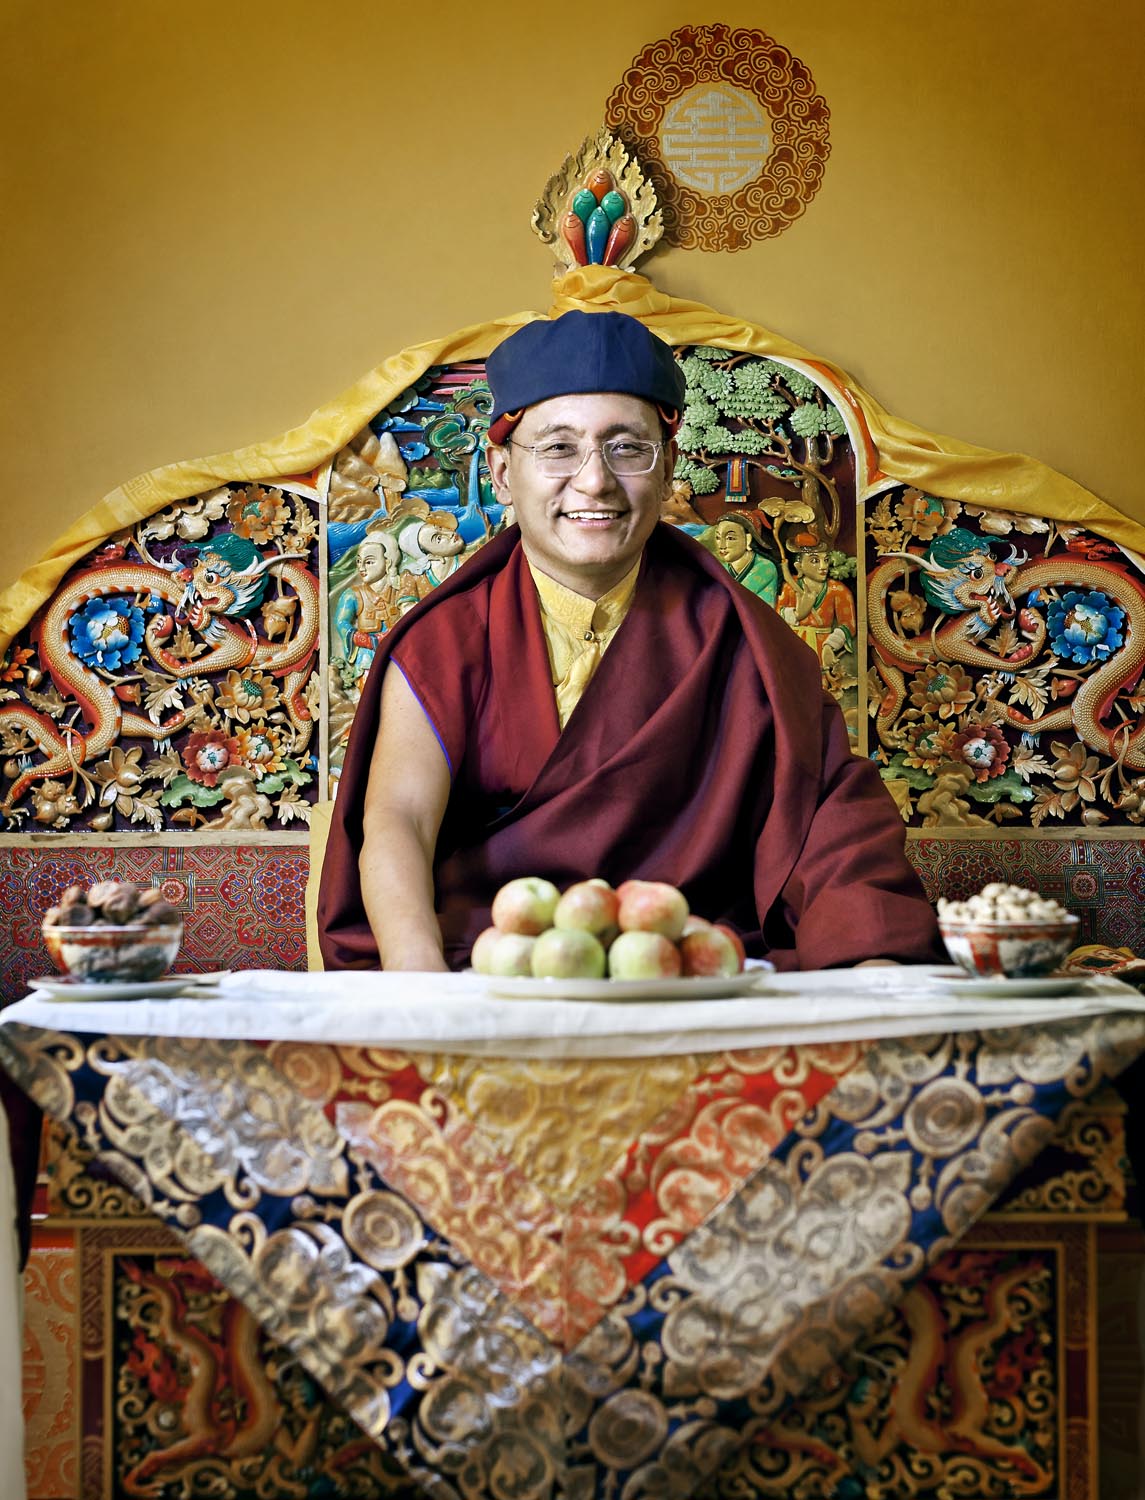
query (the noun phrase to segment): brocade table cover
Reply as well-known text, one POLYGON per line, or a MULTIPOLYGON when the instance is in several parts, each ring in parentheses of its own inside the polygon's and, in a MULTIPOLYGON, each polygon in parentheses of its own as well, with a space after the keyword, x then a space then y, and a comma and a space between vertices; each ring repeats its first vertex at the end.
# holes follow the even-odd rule
POLYGON ((1137 992, 1112 980, 1093 981, 1054 1001, 956 1003, 918 970, 772 977, 760 995, 677 1007, 495 1002, 472 976, 231 975, 215 999, 65 1004, 38 994, 0 1016, 0 1066, 152 1211, 426 1493, 437 1500, 680 1497, 703 1494, 735 1451, 765 1435, 962 1235, 1049 1140, 1061 1109, 1115 1075, 1145 1049, 1145 1016, 1137 992))

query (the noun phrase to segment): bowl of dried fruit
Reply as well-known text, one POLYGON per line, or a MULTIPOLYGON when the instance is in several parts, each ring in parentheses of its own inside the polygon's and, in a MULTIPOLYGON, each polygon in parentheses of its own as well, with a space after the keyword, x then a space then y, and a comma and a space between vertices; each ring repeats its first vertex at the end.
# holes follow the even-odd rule
POLYGON ((1079 920, 1054 901, 1034 891, 996 882, 964 901, 938 900, 938 918, 941 934, 950 957, 968 974, 977 978, 1022 978, 1042 976, 1054 971, 1077 941, 1079 920))
POLYGON ((177 956, 183 938, 183 920, 177 909, 166 900, 160 888, 141 888, 129 882, 103 881, 86 888, 76 884, 63 893, 60 903, 44 913, 42 934, 53 963, 60 972, 82 982, 137 983, 158 979, 168 971, 177 956))

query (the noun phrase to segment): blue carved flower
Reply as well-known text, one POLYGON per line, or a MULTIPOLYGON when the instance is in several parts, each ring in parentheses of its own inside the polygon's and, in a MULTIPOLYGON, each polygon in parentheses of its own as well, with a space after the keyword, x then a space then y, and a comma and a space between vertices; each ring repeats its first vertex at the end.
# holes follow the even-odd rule
POLYGON ((112 671, 140 657, 145 626, 144 613, 138 605, 125 598, 92 598, 69 619, 70 649, 87 665, 112 671))
POLYGON ((1123 642, 1122 627, 1125 617, 1124 611, 1103 593, 1097 591, 1081 592, 1072 589, 1050 604, 1047 616, 1047 626, 1053 650, 1062 658, 1082 664, 1106 660, 1123 642))

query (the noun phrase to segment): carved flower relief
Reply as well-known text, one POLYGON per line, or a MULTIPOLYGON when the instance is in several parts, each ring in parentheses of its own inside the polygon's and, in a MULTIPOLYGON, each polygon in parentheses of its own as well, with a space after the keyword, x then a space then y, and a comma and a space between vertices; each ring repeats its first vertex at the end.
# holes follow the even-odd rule
POLYGON ((1047 613, 1047 628, 1053 650, 1062 658, 1083 665, 1107 659, 1124 641, 1122 630, 1126 612, 1101 592, 1068 590, 1061 598, 1050 603, 1047 613))
POLYGON ((954 519, 961 507, 957 502, 945 502, 912 487, 906 489, 894 508, 895 514, 901 523, 906 534, 922 541, 929 541, 951 529, 954 519))
POLYGON ((937 722, 927 715, 921 721, 905 726, 906 746, 904 756, 904 765, 925 770, 932 770, 938 765, 956 758, 955 741, 958 732, 953 724, 937 722))
POLYGON ((235 533, 261 546, 275 539, 291 522, 291 509, 280 492, 253 485, 238 492, 227 504, 227 516, 235 533))
POLYGON ((941 719, 947 719, 958 715, 974 701, 975 695, 972 681, 961 665, 936 661, 927 663, 912 679, 910 691, 911 703, 916 709, 938 714, 941 719))
POLYGON ((233 763, 240 761, 238 741, 224 731, 215 728, 207 731, 194 731, 180 753, 190 779, 210 787, 215 786, 220 775, 233 763))
POLYGON ((48 825, 58 824, 63 827, 67 820, 77 815, 81 810, 80 803, 74 792, 62 782, 45 781, 32 794, 34 821, 48 825))
POLYGON ((88 601, 68 619, 69 648, 85 665, 110 672, 137 659, 141 654, 145 623, 143 610, 132 601, 117 597, 105 598, 97 597, 88 601))
POLYGON ((282 745, 281 732, 275 728, 237 728, 234 738, 237 749, 237 758, 245 766, 253 769, 258 780, 282 770, 287 759, 282 745))
POLYGON ((913 635, 921 632, 925 620, 926 600, 922 595, 912 593, 907 589, 899 589, 888 593, 888 602, 895 617, 901 632, 907 635, 913 635))
POLYGON ((142 747, 136 746, 125 752, 119 745, 112 745, 107 759, 97 765, 92 771, 93 779, 100 785, 99 800, 103 806, 113 805, 121 814, 130 815, 133 807, 133 794, 139 790, 144 779, 140 768, 143 752, 142 747))
POLYGON ((228 718, 236 719, 245 726, 252 718, 264 718, 276 704, 278 696, 276 683, 273 678, 261 671, 252 669, 241 671, 232 669, 228 671, 224 680, 217 688, 217 702, 228 718))
POLYGON ((1001 731, 993 724, 972 724, 953 737, 951 758, 962 762, 970 768, 977 782, 982 783, 1004 773, 1010 753, 1009 746, 1001 731))
POLYGON ((25 676, 24 668, 34 659, 35 653, 31 648, 17 647, 13 646, 0 660, 0 682, 10 683, 21 679, 25 676))
POLYGON ((269 640, 280 638, 288 639, 293 625, 293 620, 299 602, 297 597, 283 595, 266 600, 262 607, 262 618, 264 632, 269 640))
POLYGON ((1118 811, 1123 812, 1129 822, 1140 826, 1145 820, 1145 777, 1136 777, 1124 787, 1115 804, 1118 811))
POLYGON ((1068 746, 1061 742, 1052 742, 1050 751, 1056 759, 1053 769, 1054 784, 1062 792, 1061 805, 1067 811, 1076 806, 1079 801, 1092 802, 1098 796, 1094 778, 1099 771, 1100 763, 1097 756, 1089 754, 1086 746, 1081 741, 1068 746))

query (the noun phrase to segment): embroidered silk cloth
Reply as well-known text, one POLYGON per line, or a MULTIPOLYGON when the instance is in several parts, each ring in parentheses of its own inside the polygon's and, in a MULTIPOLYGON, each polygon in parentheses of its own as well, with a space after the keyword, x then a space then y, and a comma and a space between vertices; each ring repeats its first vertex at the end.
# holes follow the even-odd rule
MULTIPOLYGON (((0 1028, 0 1064, 145 1204, 429 1495, 440 1497, 702 1496, 743 1444, 758 1444, 937 1261, 1051 1137, 1060 1110, 1120 1071, 1145 1047, 1145 1020, 1134 992, 1108 981, 1031 1016, 982 1003, 986 1029, 945 1030, 937 1015, 945 1000, 870 972, 776 977, 771 994, 710 1006, 755 1006, 758 1045, 728 1047, 685 1006, 673 1031, 669 1005, 639 1007, 653 1020, 584 1026, 618 1056, 573 1057, 527 1018, 517 1028, 518 1057, 469 1056, 483 1027, 460 1020, 489 1002, 473 979, 441 975, 459 1019, 443 1023, 441 1047, 395 1044, 430 1006, 410 975, 256 976, 245 991, 247 1027, 277 1040, 102 1032, 95 1018, 130 1006, 55 1006, 39 996, 8 1011, 0 1028), (351 985, 329 1022, 339 1040, 314 1040, 333 984, 351 985), (832 1025, 836 1040, 776 1041, 792 1003, 789 1032, 832 1025), (310 985, 310 1031, 297 1040, 290 1008, 310 985), (637 1056, 639 1034, 673 1041, 661 1055, 637 1056), (872 1037, 884 1012, 887 1029, 913 1022, 919 1035, 872 1037), (383 986, 359 1015, 353 1005, 371 982, 383 986)), ((171 1003, 172 1027, 207 1029, 213 1004, 229 1032, 239 1024, 225 985, 219 1001, 171 1003)), ((162 1015, 162 1005, 142 1004, 140 1025, 162 1015)), ((1021 1459, 1021 1434, 1006 1438, 1021 1459)))

